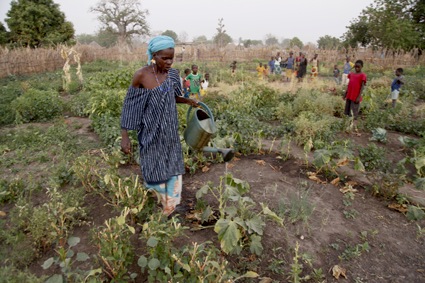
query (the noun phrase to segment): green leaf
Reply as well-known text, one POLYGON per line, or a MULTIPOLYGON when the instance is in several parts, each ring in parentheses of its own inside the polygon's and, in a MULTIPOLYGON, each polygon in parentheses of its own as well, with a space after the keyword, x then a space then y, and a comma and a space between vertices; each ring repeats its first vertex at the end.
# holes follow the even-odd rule
POLYGON ((52 257, 50 258, 49 258, 45 261, 44 261, 43 265, 40 265, 44 268, 42 269, 47 269, 51 267, 51 266, 54 262, 54 258, 52 257))
POLYGON ((157 269, 160 265, 160 261, 156 258, 153 258, 149 260, 148 267, 153 271, 157 269))
POLYGON ((147 245, 150 247, 156 247, 158 243, 158 239, 154 237, 150 237, 147 242, 147 245))
POLYGON ((332 153, 328 150, 324 149, 320 149, 315 151, 313 157, 314 157, 313 164, 318 168, 320 168, 325 165, 329 163, 331 159, 331 155, 332 153))
POLYGON ((63 277, 62 275, 58 274, 54 274, 54 275, 48 278, 45 282, 46 283, 62 283, 64 282, 63 277))
POLYGON ((203 212, 201 216, 201 222, 203 223, 209 221, 210 217, 213 215, 213 211, 211 207, 211 206, 208 205, 204 211, 203 212))
POLYGON ((117 224, 121 226, 125 224, 125 217, 126 216, 122 215, 118 217, 116 217, 117 224))
POLYGON ((127 226, 131 233, 134 234, 135 234, 135 228, 129 225, 127 226))
POLYGON ((372 137, 369 139, 372 141, 376 141, 384 143, 388 142, 387 141, 387 131, 385 129, 381 128, 377 128, 372 130, 372 137))
POLYGON ((237 213, 237 209, 236 207, 232 205, 233 206, 227 206, 224 210, 225 212, 230 218, 235 216, 237 213))
POLYGON ((83 252, 79 252, 78 254, 77 252, 76 260, 82 262, 83 262, 89 259, 90 258, 88 254, 83 252))
POLYGON ((245 278, 257 278, 259 276, 256 272, 250 271, 246 272, 243 276, 245 278))
POLYGON ((420 208, 412 205, 408 207, 408 210, 406 215, 408 219, 412 221, 415 220, 420 220, 425 219, 425 212, 420 208))
POLYGON ((80 238, 78 237, 70 237, 67 242, 69 246, 69 247, 73 247, 77 245, 80 241, 80 238))
POLYGON ((97 275, 102 273, 102 268, 97 268, 99 269, 95 269, 89 270, 91 271, 87 274, 86 278, 90 277, 91 276, 97 276, 97 275))
POLYGON ((214 229, 214 230, 218 235, 219 241, 220 239, 221 249, 227 254, 233 251, 234 248, 238 245, 239 241, 241 238, 241 234, 239 230, 238 229, 238 225, 234 221, 226 219, 219 219, 216 223, 214 229))
POLYGON ((268 206, 263 203, 260 203, 260 206, 261 204, 263 210, 263 214, 270 218, 282 226, 283 226, 283 218, 279 217, 276 213, 269 209, 268 206))
POLYGON ((145 268, 147 265, 147 258, 144 256, 140 256, 137 263, 138 265, 139 266, 143 268, 145 268))
POLYGON ((263 251, 263 247, 261 243, 261 237, 257 235, 251 235, 250 240, 251 238, 250 249, 251 253, 255 253, 257 255, 261 255, 263 251))
POLYGON ((250 219, 246 220, 245 222, 248 228, 248 232, 251 233, 253 231, 259 235, 263 235, 263 231, 266 224, 265 223, 258 215, 256 215, 250 219))
POLYGON ((202 198, 203 195, 207 194, 210 187, 208 184, 203 186, 196 192, 196 198, 198 199, 202 198))
POLYGON ((424 166, 425 168, 425 156, 423 157, 419 157, 415 158, 415 168, 416 168, 419 175, 420 175, 420 171, 424 166))
POLYGON ((416 189, 425 191, 425 178, 417 178, 414 182, 416 189))
POLYGON ((365 172, 365 168, 362 162, 359 157, 356 157, 354 161, 354 169, 358 171, 365 172))
POLYGON ((64 214, 73 212, 73 210, 74 212, 76 208, 74 207, 71 207, 67 208, 64 212, 64 214))

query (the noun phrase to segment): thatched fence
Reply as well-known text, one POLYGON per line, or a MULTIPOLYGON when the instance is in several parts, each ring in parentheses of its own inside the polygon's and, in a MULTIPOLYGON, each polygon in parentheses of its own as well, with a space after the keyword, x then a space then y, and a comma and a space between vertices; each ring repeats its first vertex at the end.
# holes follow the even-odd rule
MULTIPOLYGON (((23 48, 10 50, 6 48, 0 48, 0 77, 16 75, 24 75, 49 71, 54 71, 62 68, 65 61, 61 56, 61 50, 64 46, 60 46, 55 48, 41 48, 37 49, 23 48)), ((288 50, 282 50, 277 48, 259 47, 246 48, 237 46, 231 44, 225 48, 215 48, 214 46, 202 45, 180 45, 176 46, 175 61, 191 62, 209 61, 230 62, 234 60, 241 62, 245 62, 255 60, 261 60, 266 62, 279 51, 283 57, 287 56, 288 50)), ((361 59, 366 62, 385 67, 425 65, 425 61, 424 56, 420 57, 414 52, 399 52, 384 56, 382 52, 376 52, 367 49, 345 50, 318 50, 310 48, 306 48, 301 51, 306 53, 308 58, 312 57, 314 53, 318 53, 321 62, 333 64, 339 61, 343 61, 346 55, 350 55, 354 59, 361 59)), ((135 47, 121 47, 103 48, 98 46, 88 45, 77 45, 73 47, 80 55, 81 63, 91 62, 97 60, 108 60, 122 62, 140 62, 141 66, 147 60, 146 49, 146 45, 135 47)), ((294 48, 293 50, 297 55, 300 49, 294 48)))

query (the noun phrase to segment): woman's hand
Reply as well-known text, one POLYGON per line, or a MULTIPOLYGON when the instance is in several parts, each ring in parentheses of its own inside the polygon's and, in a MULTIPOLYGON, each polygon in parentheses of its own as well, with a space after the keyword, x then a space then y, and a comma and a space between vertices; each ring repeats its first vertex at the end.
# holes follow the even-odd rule
POLYGON ((196 100, 192 99, 188 99, 187 104, 193 107, 199 107, 199 104, 196 100))
POLYGON ((122 130, 121 148, 122 151, 126 154, 130 154, 131 152, 131 142, 127 133, 127 131, 122 130))

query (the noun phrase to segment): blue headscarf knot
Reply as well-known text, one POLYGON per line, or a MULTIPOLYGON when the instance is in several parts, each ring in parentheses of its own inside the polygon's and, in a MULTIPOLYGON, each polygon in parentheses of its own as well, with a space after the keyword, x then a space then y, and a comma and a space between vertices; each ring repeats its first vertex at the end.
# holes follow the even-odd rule
POLYGON ((148 60, 148 65, 150 65, 154 53, 162 50, 175 47, 175 43, 173 39, 171 37, 167 36, 159 36, 152 38, 149 42, 147 50, 148 60))

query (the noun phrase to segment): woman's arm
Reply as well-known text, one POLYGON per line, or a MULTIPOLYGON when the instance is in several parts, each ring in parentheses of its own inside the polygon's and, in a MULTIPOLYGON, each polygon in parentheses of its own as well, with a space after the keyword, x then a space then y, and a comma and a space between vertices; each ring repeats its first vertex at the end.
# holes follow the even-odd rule
POLYGON ((197 101, 192 99, 187 98, 180 96, 176 96, 175 99, 176 99, 176 103, 184 103, 189 105, 193 107, 198 107, 199 105, 197 101))

